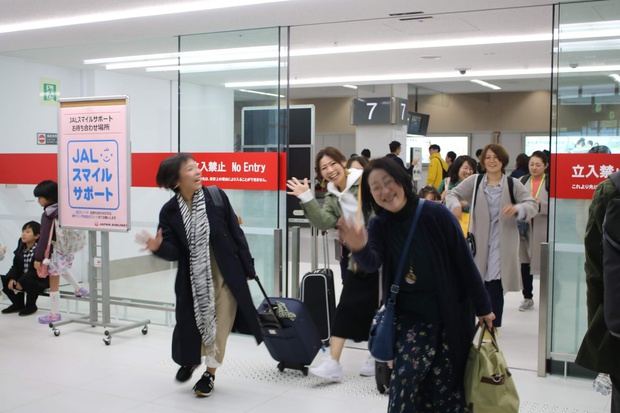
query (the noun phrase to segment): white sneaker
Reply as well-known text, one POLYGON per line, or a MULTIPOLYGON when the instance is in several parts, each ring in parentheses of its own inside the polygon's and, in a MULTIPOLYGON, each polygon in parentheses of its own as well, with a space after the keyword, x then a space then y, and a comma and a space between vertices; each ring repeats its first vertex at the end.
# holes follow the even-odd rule
POLYGON ((317 367, 310 367, 308 371, 312 375, 333 381, 341 381, 343 377, 343 370, 341 365, 336 361, 332 359, 328 359, 321 364, 317 367))
POLYGON ((359 372, 360 376, 368 377, 375 376, 375 360, 372 356, 368 356, 367 360, 366 361, 362 367, 359 372))
POLYGON ((526 311, 531 309, 534 307, 534 303, 533 299, 524 299, 519 307, 519 311, 526 311))

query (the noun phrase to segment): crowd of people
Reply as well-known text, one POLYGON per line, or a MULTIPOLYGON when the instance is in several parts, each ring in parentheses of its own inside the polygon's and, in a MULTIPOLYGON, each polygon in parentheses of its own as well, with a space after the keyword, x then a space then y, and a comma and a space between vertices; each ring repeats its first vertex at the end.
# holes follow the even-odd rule
MULTIPOLYGON (((388 295, 399 258, 406 262, 396 305, 395 359, 389 363, 395 372, 389 392, 389 411, 465 411, 462 375, 476 320, 496 330, 502 326, 505 292, 521 291, 524 298, 519 310, 526 311, 534 308, 533 277, 540 272, 540 243, 546 240, 549 156, 540 150, 517 158, 518 179, 505 175, 510 156, 500 144, 489 144, 480 151, 479 160, 450 151, 443 160, 439 145, 430 145, 429 181, 417 194, 411 180, 412 163, 406 166, 400 158, 400 143, 391 142, 389 155, 372 159, 368 149, 347 158, 335 147, 325 147, 315 157, 316 177, 327 192, 322 203, 318 201, 307 177, 292 177, 287 182, 288 194, 297 197, 306 217, 316 229, 337 231, 342 247, 341 263, 342 291, 334 317, 328 357, 309 369, 310 374, 332 381, 342 381, 344 374, 341 359, 346 340, 366 341, 373 316, 388 295), (404 243, 418 205, 422 216, 408 248, 404 243), (475 251, 467 237, 475 239, 475 251)), ((216 196, 202 185, 201 174, 192 155, 179 153, 161 162, 156 178, 157 185, 172 191, 173 196, 161 209, 156 235, 145 234, 139 240, 146 250, 163 259, 178 262, 176 281, 176 323, 172 337, 172 358, 179 366, 175 379, 185 383, 202 363, 205 369, 192 391, 203 398, 213 394, 216 371, 223 363, 228 336, 236 323, 242 322, 259 344, 263 338, 247 282, 256 276, 252 254, 226 193, 218 188, 216 196)), ((58 215, 57 183, 43 181, 33 191, 44 211, 40 223, 32 221, 24 224, 10 271, 2 277, 3 289, 12 304, 1 312, 28 315, 37 311, 36 297, 49 287, 51 312, 39 318, 43 324, 58 321, 59 275, 72 284, 78 297, 89 295, 70 273, 73 257, 55 256, 50 277, 38 278, 36 270, 42 263, 49 240, 54 240, 54 221, 58 215)), ((369 356, 359 372, 362 376, 374 376, 375 360, 369 356)))

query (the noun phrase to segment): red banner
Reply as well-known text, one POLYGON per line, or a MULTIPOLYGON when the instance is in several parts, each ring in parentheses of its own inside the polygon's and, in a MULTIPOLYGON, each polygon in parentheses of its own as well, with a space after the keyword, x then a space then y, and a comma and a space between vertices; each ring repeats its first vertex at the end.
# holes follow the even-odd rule
POLYGON ((553 154, 551 158, 552 170, 557 174, 551 178, 551 196, 556 198, 567 199, 591 199, 598 184, 604 180, 611 174, 620 169, 620 155, 616 154, 587 154, 553 154))
MULTIPOLYGON (((223 189, 260 190, 276 190, 285 188, 286 164, 286 158, 284 153, 264 153, 235 152, 231 153, 192 153, 202 173, 202 178, 204 185, 216 185, 223 189)), ((0 154, 0 183, 9 184, 36 184, 47 179, 57 180, 58 174, 57 153, 51 154, 0 154)), ((132 153, 132 187, 156 187, 155 178, 160 162, 175 153, 132 153)))

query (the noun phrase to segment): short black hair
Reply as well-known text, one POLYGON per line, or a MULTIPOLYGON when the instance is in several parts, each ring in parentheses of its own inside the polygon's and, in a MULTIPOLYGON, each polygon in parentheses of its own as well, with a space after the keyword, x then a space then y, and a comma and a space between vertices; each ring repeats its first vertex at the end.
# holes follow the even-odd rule
POLYGON ((55 181, 49 180, 45 180, 36 185, 33 191, 34 196, 38 198, 38 197, 45 198, 53 204, 58 203, 58 185, 55 181))
POLYGON ((388 157, 384 157, 371 160, 364 170, 361 183, 361 199, 364 216, 369 216, 373 210, 376 214, 381 214, 383 210, 375 201, 371 193, 368 181, 369 174, 376 169, 381 169, 394 178, 397 184, 404 189, 405 196, 409 202, 417 200, 418 196, 414 191, 411 177, 403 167, 388 157))
POLYGON ((178 153, 167 158, 162 161, 159 166, 156 177, 156 182, 158 186, 178 192, 177 184, 180 178, 180 168, 189 160, 195 160, 193 156, 187 153, 178 153))
POLYGON ((480 156, 482 153, 483 149, 477 149, 475 153, 476 157, 480 157, 480 156))
POLYGON ((597 145, 599 146, 594 146, 587 152, 590 153, 605 153, 609 154, 612 153, 609 147, 604 145, 597 145))
POLYGON ((34 221, 29 221, 23 225, 22 230, 23 231, 29 228, 31 229, 34 235, 39 235, 40 233, 40 225, 38 222, 34 221))
POLYGON ((521 153, 517 156, 516 161, 516 168, 519 169, 526 170, 528 169, 529 159, 530 158, 527 154, 523 153, 521 153))
POLYGON ((451 159, 452 161, 453 162, 454 162, 457 156, 455 152, 453 151, 449 151, 446 155, 446 157, 451 159))
POLYGON ((431 144, 429 147, 429 151, 435 149, 433 150, 438 150, 436 151, 441 152, 440 146, 436 144, 431 144))
POLYGON ((389 143, 389 148, 391 153, 395 152, 396 150, 402 146, 400 142, 396 141, 393 141, 389 143))
POLYGON ((369 159, 371 157, 371 153, 370 150, 365 148, 365 149, 362 150, 361 153, 362 156, 369 159))

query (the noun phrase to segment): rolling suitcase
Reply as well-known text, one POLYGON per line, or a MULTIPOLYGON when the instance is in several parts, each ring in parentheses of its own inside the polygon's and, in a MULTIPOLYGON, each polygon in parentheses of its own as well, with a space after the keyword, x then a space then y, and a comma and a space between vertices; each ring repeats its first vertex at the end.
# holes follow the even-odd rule
POLYGON ((278 362, 278 369, 282 372, 286 368, 300 370, 304 375, 308 375, 308 367, 312 362, 322 346, 318 331, 303 302, 297 299, 287 298, 269 298, 257 276, 256 280, 265 298, 258 308, 259 321, 263 335, 264 342, 271 356, 278 362))
POLYGON ((392 370, 388 366, 387 362, 375 361, 375 374, 376 386, 379 392, 382 394, 386 393, 389 389, 390 381, 392 370))
POLYGON ((325 268, 317 269, 304 275, 301 281, 300 297, 302 302, 304 302, 311 316, 315 323, 324 346, 329 346, 329 340, 331 336, 331 328, 336 307, 335 302, 334 275, 332 271, 329 267, 329 262, 328 243, 326 231, 322 231, 325 263, 325 268))

